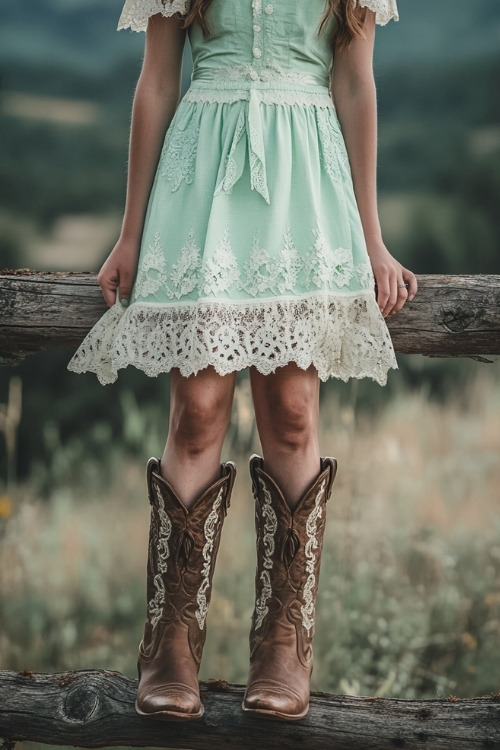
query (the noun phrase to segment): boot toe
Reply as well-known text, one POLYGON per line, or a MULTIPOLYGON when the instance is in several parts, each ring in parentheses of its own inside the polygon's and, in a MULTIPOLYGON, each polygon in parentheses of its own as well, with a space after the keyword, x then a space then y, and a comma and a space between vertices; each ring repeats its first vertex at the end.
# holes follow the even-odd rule
POLYGON ((242 707, 244 711, 285 720, 295 720, 303 718, 307 714, 309 706, 308 700, 304 700, 296 691, 285 685, 266 680, 254 683, 247 688, 242 707))
POLYGON ((203 707, 198 696, 189 686, 182 684, 169 684, 158 688, 153 692, 137 698, 136 709, 140 715, 153 718, 166 719, 170 718, 185 719, 191 719, 200 718, 203 714, 203 707))

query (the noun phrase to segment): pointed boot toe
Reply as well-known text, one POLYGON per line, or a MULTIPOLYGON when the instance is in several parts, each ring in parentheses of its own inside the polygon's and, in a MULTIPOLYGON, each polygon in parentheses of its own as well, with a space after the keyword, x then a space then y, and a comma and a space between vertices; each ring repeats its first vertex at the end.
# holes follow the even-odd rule
POLYGON ((142 696, 138 695, 136 703, 136 710, 139 715, 162 720, 171 720, 180 719, 185 720, 202 718, 204 710, 196 691, 182 683, 170 683, 163 686, 159 686, 153 691, 142 696))
POLYGON ((258 714, 265 717, 289 721, 302 719, 307 713, 309 709, 309 702, 304 700, 298 693, 288 686, 269 680, 261 680, 248 686, 242 706, 244 712, 258 714))

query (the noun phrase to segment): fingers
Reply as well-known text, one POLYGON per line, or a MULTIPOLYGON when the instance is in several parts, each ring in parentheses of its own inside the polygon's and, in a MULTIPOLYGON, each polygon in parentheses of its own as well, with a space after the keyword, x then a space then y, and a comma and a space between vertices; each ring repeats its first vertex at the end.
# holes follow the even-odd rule
POLYGON ((384 317, 392 316, 401 310, 406 302, 413 300, 417 292, 418 286, 415 274, 402 267, 398 270, 392 269, 379 269, 377 284, 377 301, 380 309, 384 317))
POLYGON ((414 298, 418 288, 417 280, 414 274, 406 269, 402 268, 402 281, 398 280, 397 289, 397 299, 396 303, 388 315, 391 316, 395 314, 402 309, 406 301, 410 301, 414 298))
POLYGON ((123 307, 127 307, 131 295, 133 278, 131 274, 124 270, 122 270, 120 274, 119 281, 119 298, 121 303, 123 307))
POLYGON ((97 279, 102 291, 106 303, 110 308, 115 304, 116 298, 116 292, 119 281, 118 269, 108 269, 105 263, 99 273, 97 279))
POLYGON ((395 314, 400 310, 401 310, 408 298, 408 289, 405 283, 401 282, 403 283, 398 283, 396 288, 397 292, 397 298, 395 303, 391 310, 388 313, 389 317, 395 314))
POLYGON ((97 279, 102 291, 105 301, 110 308, 115 304, 117 291, 119 289, 119 298, 120 302, 124 307, 128 306, 128 302, 131 294, 133 277, 130 273, 123 269, 109 267, 105 264, 98 275, 97 279))
POLYGON ((416 294, 418 290, 418 285, 416 277, 414 274, 406 269, 403 269, 403 279, 408 285, 408 301, 412 301, 416 294))
POLYGON ((395 269, 385 268, 380 268, 376 274, 377 286, 377 302, 384 318, 390 315, 398 301, 399 296, 404 296, 399 294, 407 289, 398 289, 397 274, 395 269))

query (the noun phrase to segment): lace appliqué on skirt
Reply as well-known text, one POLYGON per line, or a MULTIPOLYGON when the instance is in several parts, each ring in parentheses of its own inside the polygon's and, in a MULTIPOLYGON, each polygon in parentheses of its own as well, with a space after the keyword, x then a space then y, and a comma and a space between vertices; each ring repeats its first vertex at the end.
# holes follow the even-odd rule
POLYGON ((278 259, 273 259, 268 251, 260 246, 259 240, 255 238, 248 262, 244 263, 244 278, 243 289, 254 297, 267 292, 283 295, 287 291, 293 291, 297 283, 298 275, 303 266, 302 261, 294 245, 290 230, 285 233, 283 248, 278 259))
POLYGON ((319 138, 322 162, 328 174, 332 180, 341 182, 345 178, 345 174, 350 173, 350 167, 348 155, 336 113, 334 109, 321 109, 319 107, 316 111, 316 119, 318 126, 319 138))
POLYGON ((172 192, 177 191, 183 181, 187 184, 191 184, 194 180, 196 156, 199 137, 199 126, 190 121, 185 128, 175 126, 175 118, 168 131, 159 162, 159 175, 169 182, 172 192))
POLYGON ((195 291, 198 297, 219 295, 226 292, 243 290, 254 298, 266 294, 277 296, 287 293, 299 293, 303 286, 298 282, 305 281, 305 288, 315 293, 319 289, 349 291, 351 282, 365 290, 374 290, 374 278, 369 261, 354 265, 351 251, 341 247, 331 247, 322 230, 317 227, 312 233, 315 242, 304 259, 298 253, 289 227, 282 238, 282 247, 280 253, 274 256, 255 238, 247 260, 240 265, 232 247, 229 230, 225 230, 217 244, 212 255, 203 260, 193 231, 190 232, 177 260, 169 267, 166 252, 159 232, 155 233, 153 241, 140 258, 134 289, 133 301, 153 301, 147 298, 155 297, 161 303, 163 294, 170 300, 179 300, 195 291))

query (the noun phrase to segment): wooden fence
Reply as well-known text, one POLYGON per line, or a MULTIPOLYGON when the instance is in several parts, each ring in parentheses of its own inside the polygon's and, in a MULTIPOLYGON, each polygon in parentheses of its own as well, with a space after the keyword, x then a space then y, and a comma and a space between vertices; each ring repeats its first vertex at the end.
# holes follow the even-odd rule
MULTIPOLYGON (((500 275, 454 276, 421 275, 419 279, 419 291, 413 302, 406 305, 401 312, 387 321, 396 352, 451 357, 462 356, 482 357, 500 354, 500 275)), ((0 361, 5 364, 14 363, 27 354, 54 345, 77 345, 106 309, 94 273, 37 273, 21 270, 0 273, 0 361)))
POLYGON ((395 748, 410 750, 471 750, 500 748, 500 695, 464 700, 408 701, 313 694, 309 716, 298 722, 282 722, 246 716, 241 709, 244 688, 217 681, 200 685, 206 713, 201 720, 190 722, 163 722, 139 717, 134 710, 136 681, 114 672, 94 671, 41 675, 26 671, 22 673, 0 672, 0 735, 9 746, 18 740, 29 740, 55 745, 77 745, 81 747, 126 746, 151 746, 200 750, 219 750, 225 748, 244 750, 388 750, 395 748))
MULTIPOLYGON (((304 720, 290 723, 250 718, 240 710, 244 687, 216 681, 201 684, 206 716, 195 722, 160 722, 139 717, 134 710, 136 682, 117 673, 100 670, 44 675, 25 672, 0 672, 0 734, 4 748, 11 750, 17 741, 34 741, 48 744, 87 747, 122 746, 184 748, 204 750, 228 747, 237 750, 387 750, 394 748, 436 750, 470 750, 492 748, 500 750, 500 694, 467 700, 451 697, 445 700, 415 701, 347 697, 316 693, 312 695, 310 712, 304 720)), ((500 354, 500 276, 426 276, 419 276, 419 292, 415 300, 387 322, 397 352, 439 356, 469 356, 487 362, 489 356, 500 354)), ((53 345, 77 345, 106 309, 94 274, 68 273, 37 273, 20 270, 0 273, 0 364, 14 364, 28 354, 53 345)))

